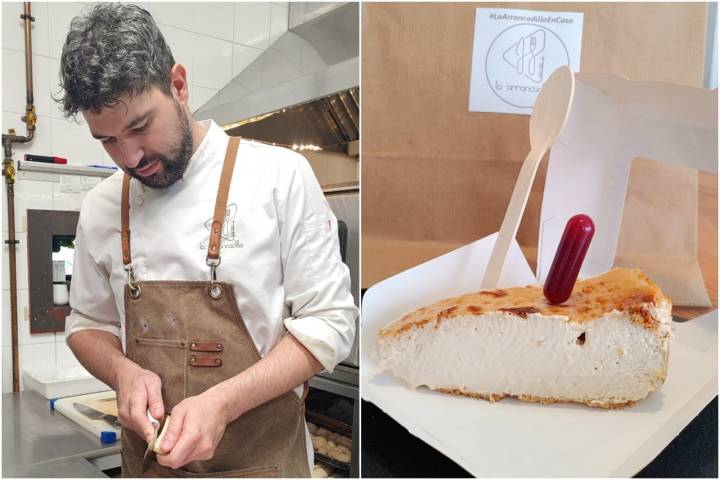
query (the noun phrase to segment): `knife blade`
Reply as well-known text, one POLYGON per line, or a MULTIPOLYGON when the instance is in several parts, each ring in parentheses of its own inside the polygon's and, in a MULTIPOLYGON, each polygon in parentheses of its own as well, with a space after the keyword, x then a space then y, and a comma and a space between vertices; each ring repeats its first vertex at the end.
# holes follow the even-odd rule
POLYGON ((150 411, 151 410, 147 409, 147 417, 149 421, 153 427, 153 435, 151 440, 149 443, 143 458, 142 473, 145 473, 148 469, 151 463, 152 457, 153 452, 154 454, 154 444, 155 444, 160 426, 160 422, 152 416, 150 411))
POLYGON ((111 425, 116 428, 122 428, 116 416, 104 413, 93 408, 87 405, 75 402, 73 405, 76 410, 80 413, 89 418, 97 420, 100 419, 104 420, 111 425))

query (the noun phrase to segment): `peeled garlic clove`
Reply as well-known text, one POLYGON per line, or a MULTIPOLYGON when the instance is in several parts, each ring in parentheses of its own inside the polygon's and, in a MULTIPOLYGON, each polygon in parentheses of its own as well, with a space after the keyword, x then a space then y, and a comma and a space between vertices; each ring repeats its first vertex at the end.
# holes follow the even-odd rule
POLYGON ((153 451, 161 455, 166 455, 164 454, 168 453, 161 448, 162 443, 167 430, 170 423, 170 416, 168 415, 165 421, 161 431, 156 440, 153 446, 153 451))

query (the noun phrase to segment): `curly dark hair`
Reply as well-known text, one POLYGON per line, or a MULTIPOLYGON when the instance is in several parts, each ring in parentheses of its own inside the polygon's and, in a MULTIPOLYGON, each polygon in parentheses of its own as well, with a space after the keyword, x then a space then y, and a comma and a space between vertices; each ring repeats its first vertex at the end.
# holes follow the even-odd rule
POLYGON ((132 97, 143 93, 153 87, 157 87, 167 95, 171 95, 170 72, 175 63, 172 53, 163 36, 149 12, 136 5, 120 3, 98 3, 92 5, 89 10, 73 19, 62 51, 60 67, 60 96, 53 99, 62 105, 65 117, 74 117, 83 109, 97 114, 105 107, 113 108, 118 105, 120 97, 127 94, 132 97))

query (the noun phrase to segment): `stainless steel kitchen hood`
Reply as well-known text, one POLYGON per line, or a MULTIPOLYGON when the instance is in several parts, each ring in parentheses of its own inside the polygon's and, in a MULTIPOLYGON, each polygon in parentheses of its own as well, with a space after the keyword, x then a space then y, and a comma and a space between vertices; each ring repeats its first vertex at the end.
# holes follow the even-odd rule
POLYGON ((276 112, 251 119, 226 128, 227 134, 281 145, 300 150, 316 147, 323 150, 348 153, 348 144, 359 139, 359 88, 354 88, 291 107, 285 108, 276 112))
MULTIPOLYGON (((269 114, 286 114, 289 107, 297 107, 308 104, 305 110, 322 118, 333 114, 333 106, 352 111, 357 105, 357 95, 354 100, 352 96, 359 84, 359 3, 303 3, 289 2, 289 30, 241 72, 195 113, 195 118, 199 120, 211 118, 221 125, 232 126, 247 125, 249 120, 263 120, 269 114), (310 103, 324 98, 328 100, 318 103, 310 103)), ((338 116, 336 126, 338 138, 343 138, 342 130, 351 131, 347 120, 343 126, 338 116)), ((357 139, 357 134, 350 135, 349 141, 357 139)))

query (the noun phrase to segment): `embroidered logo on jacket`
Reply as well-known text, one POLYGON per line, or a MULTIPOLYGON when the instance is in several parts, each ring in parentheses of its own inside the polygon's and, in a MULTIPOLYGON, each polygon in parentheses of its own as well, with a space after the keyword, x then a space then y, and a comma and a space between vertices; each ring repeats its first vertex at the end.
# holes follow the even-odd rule
MULTIPOLYGON (((242 248, 243 244, 236 237, 236 223, 235 218, 237 211, 237 204, 231 204, 226 207, 226 212, 221 233, 221 248, 242 248)), ((209 235, 212 226, 213 218, 211 217, 203 224, 208 233, 207 237, 201 241, 200 247, 203 251, 208 248, 209 239, 209 235)))

